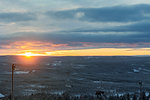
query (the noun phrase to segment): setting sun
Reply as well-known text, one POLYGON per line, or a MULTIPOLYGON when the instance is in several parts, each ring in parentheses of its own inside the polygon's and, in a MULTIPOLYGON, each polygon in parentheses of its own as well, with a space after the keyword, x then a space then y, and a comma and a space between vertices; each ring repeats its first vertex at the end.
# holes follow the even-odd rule
POLYGON ((38 56, 44 56, 41 54, 35 54, 31 52, 26 52, 22 54, 17 54, 19 55, 27 57, 38 56))
POLYGON ((26 57, 30 57, 34 55, 30 52, 29 52, 25 53, 25 55, 26 57))

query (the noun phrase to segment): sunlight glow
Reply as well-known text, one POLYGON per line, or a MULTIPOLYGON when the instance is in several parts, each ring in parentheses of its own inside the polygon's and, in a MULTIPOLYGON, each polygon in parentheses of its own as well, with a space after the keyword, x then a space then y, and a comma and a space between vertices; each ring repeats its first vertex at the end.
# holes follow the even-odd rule
POLYGON ((31 52, 26 52, 23 54, 17 54, 23 56, 24 56, 29 58, 33 56, 44 56, 41 54, 35 54, 31 52))
POLYGON ((150 48, 140 48, 136 49, 132 48, 100 48, 96 49, 88 49, 72 50, 57 50, 57 51, 41 52, 38 53, 38 51, 30 50, 34 52, 23 52, 20 54, 15 54, 18 55, 24 56, 28 58, 29 58, 33 56, 127 56, 142 55, 150 55, 150 48))
POLYGON ((30 52, 26 52, 28 53, 25 53, 25 56, 30 57, 34 55, 30 52))

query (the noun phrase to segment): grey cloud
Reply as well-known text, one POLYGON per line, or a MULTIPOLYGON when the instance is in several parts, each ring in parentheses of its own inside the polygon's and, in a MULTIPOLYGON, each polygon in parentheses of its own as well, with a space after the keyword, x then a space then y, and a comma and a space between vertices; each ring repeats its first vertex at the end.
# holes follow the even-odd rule
MULTIPOLYGON (((123 35, 105 34, 107 35, 103 34, 82 34, 79 32, 72 32, 68 33, 46 33, 42 34, 30 33, 23 33, 25 34, 18 33, 16 33, 20 35, 16 35, 12 37, 10 35, 9 39, 7 36, 7 40, 14 41, 23 41, 21 40, 30 41, 35 41, 33 40, 41 41, 50 42, 58 44, 64 44, 64 43, 68 44, 72 42, 83 42, 100 43, 133 43, 150 42, 150 38, 149 40, 150 34, 147 33, 143 34, 137 34, 123 35)), ((0 39, 1 41, 1 37, 0 39)))
POLYGON ((125 35, 126 33, 127 32, 133 33, 134 32, 135 33, 136 31, 136 35, 137 34, 141 33, 139 34, 143 35, 148 34, 146 33, 150 32, 150 27, 149 29, 150 23, 150 21, 142 21, 144 22, 140 22, 133 24, 121 26, 110 27, 100 28, 90 28, 86 29, 80 28, 71 30, 68 32, 86 32, 84 33, 89 32, 96 32, 94 33, 101 32, 124 32, 125 35))
POLYGON ((145 16, 150 14, 149 8, 150 10, 150 5, 133 5, 131 6, 118 6, 112 7, 96 8, 82 8, 71 10, 60 11, 54 12, 47 12, 46 14, 49 16, 59 19, 73 19, 75 18, 77 13, 81 13, 81 11, 84 15, 83 16, 79 18, 79 20, 93 22, 126 22, 137 21, 141 21, 146 19, 150 19, 150 16, 145 16))
POLYGON ((78 32, 66 32, 48 33, 32 33, 26 32, 28 33, 15 33, 15 34, 3 37, 0 37, 0 47, 3 45, 8 45, 14 42, 25 41, 31 42, 31 44, 33 40, 34 41, 49 42, 55 44, 67 44, 68 47, 61 47, 57 48, 57 46, 55 49, 63 50, 66 49, 80 49, 97 48, 104 48, 102 47, 111 48, 146 48, 150 47, 149 42, 150 44, 150 38, 149 40, 150 34, 147 33, 143 34, 134 34, 126 35, 102 34, 85 34, 78 32), (86 43, 91 45, 88 46, 85 46, 86 43), (122 44, 124 45, 121 45, 122 44))
POLYGON ((0 13, 0 21, 7 22, 13 22, 26 21, 35 20, 36 18, 35 14, 31 13, 0 13))

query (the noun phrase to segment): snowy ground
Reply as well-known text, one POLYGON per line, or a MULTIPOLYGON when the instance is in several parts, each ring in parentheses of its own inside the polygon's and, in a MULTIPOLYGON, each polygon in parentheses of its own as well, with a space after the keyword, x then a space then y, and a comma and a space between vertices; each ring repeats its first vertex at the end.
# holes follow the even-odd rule
POLYGON ((11 88, 11 63, 15 63, 17 66, 14 77, 14 84, 15 88, 14 90, 16 95, 22 95, 26 94, 27 95, 33 93, 38 93, 45 92, 43 93, 61 94, 66 91, 70 93, 75 95, 90 94, 95 94, 95 91, 102 90, 109 94, 115 94, 117 93, 122 94, 126 92, 132 93, 135 92, 139 92, 139 86, 138 82, 141 81, 143 82, 143 90, 148 91, 149 91, 150 85, 150 77, 149 79, 150 73, 150 57, 37 57, 33 57, 31 61, 29 58, 18 57, 8 56, 6 57, 0 57, 0 93, 5 94, 5 95, 10 94, 11 88), (26 60, 19 60, 21 59, 28 59, 26 60))

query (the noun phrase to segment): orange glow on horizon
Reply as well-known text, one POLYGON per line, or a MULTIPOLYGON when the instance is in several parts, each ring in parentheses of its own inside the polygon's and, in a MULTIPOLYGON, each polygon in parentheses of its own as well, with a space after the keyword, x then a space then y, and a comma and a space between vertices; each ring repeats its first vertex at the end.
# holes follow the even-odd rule
POLYGON ((134 49, 130 48, 101 48, 97 49, 89 49, 73 50, 60 50, 48 52, 44 52, 42 54, 41 51, 38 55, 38 52, 33 53, 35 52, 34 51, 32 52, 26 52, 22 54, 18 54, 18 55, 22 55, 29 58, 33 56, 127 56, 142 55, 150 55, 150 48, 144 48, 136 49, 132 48, 134 49))
POLYGON ((144 55, 150 55, 150 48, 141 48, 137 49, 131 48, 99 48, 97 49, 89 49, 73 50, 61 50, 50 52, 46 52, 46 55, 55 56, 129 56, 144 55))
MULTIPOLYGON (((8 51, 7 54, 3 53, 0 54, 3 55, 18 55, 23 56, 27 58, 30 58, 34 56, 127 56, 142 55, 150 55, 150 48, 99 48, 97 49, 88 49, 72 50, 58 50, 54 51, 50 50, 46 50, 42 51, 37 49, 38 50, 32 49, 34 50, 29 50, 25 51, 27 50, 18 51, 18 54, 17 52, 12 53, 8 51), (31 51, 33 52, 30 52, 31 51)), ((6 52, 5 50, 4 52, 6 52)))
MULTIPOLYGON (((99 43, 101 44, 93 43, 89 43, 83 42, 83 48, 86 47, 93 47, 93 48, 98 46, 98 45, 102 46, 100 45, 118 46, 118 48, 105 48, 87 49, 81 49, 74 47, 69 46, 66 44, 56 44, 47 42, 35 41, 21 41, 19 42, 12 42, 11 44, 7 45, 2 45, 2 48, 4 48, 4 49, 0 49, 0 55, 18 55, 23 56, 29 59, 29 58, 33 58, 33 56, 126 56, 143 55, 150 55, 150 48, 136 48, 137 46, 137 44, 129 44, 117 43, 119 44, 113 43, 99 43), (126 45, 133 48, 122 48, 126 46, 126 45), (59 49, 64 49, 69 49, 67 50, 61 50, 59 49)), ((150 43, 145 44, 148 45, 150 44, 150 43)), ((143 45, 145 45, 144 43, 143 45)))

